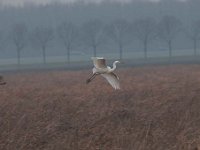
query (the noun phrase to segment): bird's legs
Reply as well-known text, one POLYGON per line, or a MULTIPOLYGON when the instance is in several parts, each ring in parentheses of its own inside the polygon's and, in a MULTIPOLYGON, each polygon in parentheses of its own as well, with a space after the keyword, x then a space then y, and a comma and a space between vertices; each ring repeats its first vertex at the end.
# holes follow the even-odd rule
POLYGON ((86 80, 86 82, 87 84, 91 82, 96 76, 97 75, 100 73, 94 73, 90 78, 86 80))

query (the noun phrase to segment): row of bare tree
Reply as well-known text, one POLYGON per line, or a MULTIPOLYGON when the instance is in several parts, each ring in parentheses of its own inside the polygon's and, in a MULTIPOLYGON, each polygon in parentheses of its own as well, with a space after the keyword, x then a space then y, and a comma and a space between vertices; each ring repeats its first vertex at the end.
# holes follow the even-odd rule
MULTIPOLYGON (((118 19, 106 25, 98 19, 91 20, 87 22, 80 27, 68 22, 64 22, 58 26, 56 30, 50 27, 37 27, 29 32, 27 27, 24 23, 15 24, 12 29, 11 33, 9 36, 16 48, 17 52, 18 65, 20 65, 21 53, 24 48, 29 42, 34 48, 41 49, 43 58, 43 62, 46 63, 46 50, 48 45, 54 38, 58 37, 63 44, 66 49, 67 53, 67 62, 70 63, 70 52, 75 46, 83 44, 93 49, 93 56, 97 56, 97 50, 99 46, 109 42, 111 40, 118 46, 119 50, 119 58, 122 59, 123 57, 123 50, 125 46, 133 42, 133 39, 137 39, 143 43, 144 58, 147 59, 148 45, 154 40, 161 40, 168 45, 169 55, 170 60, 172 56, 173 44, 174 40, 180 32, 184 32, 187 38, 193 41, 193 47, 195 57, 197 54, 197 44, 200 39, 200 20, 193 22, 191 26, 187 28, 184 28, 180 20, 173 16, 165 16, 157 22, 154 18, 146 18, 138 19, 133 22, 129 22, 124 19, 118 19)), ((3 43, 3 36, 0 32, 0 47, 3 43)))

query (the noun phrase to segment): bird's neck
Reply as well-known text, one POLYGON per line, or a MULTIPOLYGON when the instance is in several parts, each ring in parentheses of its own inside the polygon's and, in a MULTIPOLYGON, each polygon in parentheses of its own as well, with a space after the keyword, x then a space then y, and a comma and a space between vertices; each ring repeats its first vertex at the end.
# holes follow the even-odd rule
POLYGON ((113 72, 116 68, 116 63, 118 62, 114 62, 113 64, 113 68, 111 68, 110 72, 113 72))

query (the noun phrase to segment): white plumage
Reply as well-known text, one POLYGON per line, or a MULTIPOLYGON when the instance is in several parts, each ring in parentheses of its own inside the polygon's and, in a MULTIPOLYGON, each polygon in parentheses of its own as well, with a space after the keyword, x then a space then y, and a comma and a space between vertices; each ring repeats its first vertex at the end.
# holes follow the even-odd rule
POLYGON ((87 83, 91 82, 97 75, 102 75, 110 84, 115 90, 118 89, 120 89, 119 77, 115 74, 113 73, 116 68, 116 64, 121 62, 117 61, 116 60, 113 64, 113 68, 112 68, 108 66, 106 66, 106 60, 102 57, 92 57, 93 63, 94 63, 93 74, 86 82, 87 83))

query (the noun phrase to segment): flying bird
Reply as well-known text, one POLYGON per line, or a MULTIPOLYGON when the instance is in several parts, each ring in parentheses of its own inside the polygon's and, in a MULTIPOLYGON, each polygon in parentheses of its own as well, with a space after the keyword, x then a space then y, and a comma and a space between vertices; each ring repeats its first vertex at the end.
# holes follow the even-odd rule
POLYGON ((110 84, 115 90, 120 89, 119 77, 114 73, 113 73, 116 69, 116 64, 121 62, 117 61, 114 61, 113 64, 113 68, 110 67, 106 65, 106 60, 102 57, 92 57, 91 59, 93 60, 94 66, 94 67, 92 71, 93 71, 93 75, 88 79, 86 81, 87 84, 91 82, 97 75, 100 75, 104 77, 110 84))

